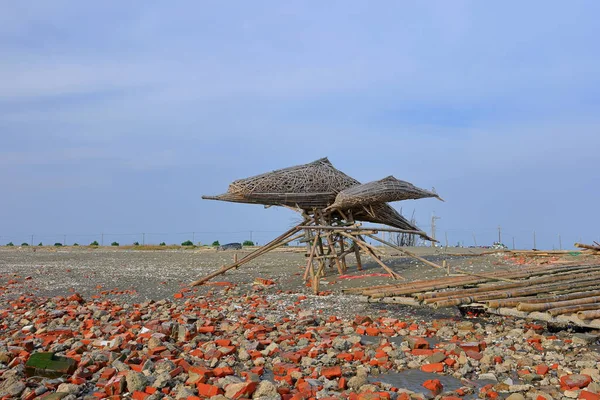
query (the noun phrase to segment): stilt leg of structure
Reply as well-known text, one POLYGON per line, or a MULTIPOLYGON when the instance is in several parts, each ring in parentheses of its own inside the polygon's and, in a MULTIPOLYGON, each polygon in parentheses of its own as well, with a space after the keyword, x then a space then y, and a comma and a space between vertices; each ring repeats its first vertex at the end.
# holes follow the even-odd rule
POLYGON ((388 272, 393 279, 405 279, 396 273, 383 263, 367 243, 358 238, 354 236, 344 232, 340 232, 340 234, 351 239, 361 248, 368 254, 387 272, 388 272))
POLYGON ((339 242, 341 254, 340 259, 344 273, 347 271, 346 255, 344 243, 344 238, 340 236, 339 238, 339 242))
POLYGON ((353 246, 357 263, 357 268, 360 272, 361 271, 363 270, 360 252, 360 250, 357 244, 353 240, 353 246))

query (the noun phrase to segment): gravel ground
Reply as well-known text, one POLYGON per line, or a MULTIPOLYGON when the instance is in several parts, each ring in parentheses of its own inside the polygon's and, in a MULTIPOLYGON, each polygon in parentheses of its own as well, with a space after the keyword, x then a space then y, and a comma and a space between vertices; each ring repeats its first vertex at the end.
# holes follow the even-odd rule
MULTIPOLYGON (((0 287, 10 280, 17 281, 0 291, 0 301, 26 293, 44 297, 66 296, 76 292, 87 298, 97 296, 129 302, 140 302, 170 298, 195 280, 231 262, 235 253, 231 251, 219 252, 211 249, 189 250, 163 250, 157 251, 102 248, 0 248, 0 287)), ((275 284, 266 291, 283 297, 287 293, 303 293, 309 296, 314 307, 336 315, 353 317, 356 313, 380 312, 385 310, 403 315, 420 315, 424 318, 457 315, 456 309, 434 313, 430 308, 422 309, 397 305, 382 306, 356 302, 354 297, 345 295, 330 297, 324 302, 321 297, 310 295, 310 290, 301 283, 306 258, 300 251, 281 251, 269 253, 248 264, 215 278, 213 282, 231 282, 242 287, 250 288, 256 277, 274 280, 275 284), (353 303, 352 309, 348 309, 347 303, 353 303)), ((502 259, 493 255, 478 258, 473 268, 474 257, 461 257, 440 254, 441 249, 417 248, 412 250, 439 264, 444 258, 454 266, 477 271, 492 270, 511 267, 502 263, 502 259)), ((388 251, 384 260, 391 268, 409 280, 442 277, 444 272, 424 265, 412 258, 400 257, 397 253, 388 251)), ((322 282, 321 290, 341 293, 341 289, 385 284, 392 282, 389 277, 369 276, 359 279, 339 279, 336 271, 329 271, 322 282)), ((364 271, 356 271, 354 257, 348 257, 348 275, 370 275, 384 272, 376 263, 367 258, 363 260, 364 271)), ((211 284, 192 289, 195 293, 203 294, 216 287, 211 284)), ((236 253, 240 259, 250 251, 245 250, 236 253)))
MULTIPOLYGON (((545 325, 503 317, 470 318, 461 316, 455 309, 440 310, 394 305, 360 303, 355 296, 340 295, 340 290, 351 285, 365 286, 388 282, 389 278, 341 279, 335 274, 327 275, 324 295, 314 296, 300 283, 304 256, 297 252, 274 252, 253 263, 219 277, 215 283, 198 288, 189 288, 189 283, 231 261, 234 253, 203 250, 134 251, 121 249, 14 249, 0 249, 0 399, 18 398, 28 400, 47 395, 63 400, 109 398, 215 400, 251 398, 256 399, 406 399, 507 398, 511 400, 573 398, 600 399, 600 357, 596 333, 550 332, 545 325), (47 351, 76 361, 76 369, 58 379, 27 374, 24 365, 33 353, 47 351), (252 284, 255 277, 273 279, 276 284, 265 286, 252 284)), ((497 255, 470 257, 429 253, 427 258, 476 272, 512 268, 511 260, 497 255)), ((389 253, 385 261, 409 280, 443 276, 443 272, 389 253)), ((364 271, 348 270, 351 275, 381 272, 375 264, 368 262, 364 271)))

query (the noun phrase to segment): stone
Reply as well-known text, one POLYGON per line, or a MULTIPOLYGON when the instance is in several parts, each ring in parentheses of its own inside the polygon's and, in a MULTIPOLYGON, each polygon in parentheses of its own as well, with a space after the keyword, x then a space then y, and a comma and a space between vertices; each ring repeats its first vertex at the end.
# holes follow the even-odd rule
POLYGON ((469 321, 461 321, 456 324, 456 328, 460 331, 468 331, 472 330, 474 325, 473 322, 469 321))
POLYGON ((158 347, 163 345, 163 344, 161 340, 154 336, 153 336, 148 340, 147 345, 148 349, 152 350, 158 347))
POLYGON ((237 383, 228 385, 225 389, 225 397, 232 399, 237 399, 250 396, 255 390, 257 386, 257 382, 243 382, 241 383, 237 383))
POLYGON ((7 352, 0 352, 0 363, 6 364, 10 363, 10 362, 12 359, 11 353, 7 352))
POLYGON ((505 400, 525 400, 525 396, 520 393, 514 393, 505 398, 507 399, 505 400))
POLYGON ((573 344, 584 345, 588 345, 593 343, 597 341, 598 340, 598 336, 586 333, 575 333, 572 337, 572 342, 573 344))
POLYGON ((75 360, 70 358, 57 356, 52 352, 39 352, 31 354, 25 366, 25 372, 28 377, 36 376, 40 376, 52 378, 57 378, 66 375, 72 375, 78 365, 75 360))
POLYGON ((143 391, 147 385, 148 381, 147 377, 143 374, 135 371, 129 371, 126 376, 127 388, 129 392, 139 391, 143 391))
POLYGON ((367 376, 363 374, 357 374, 357 375, 349 379, 347 384, 349 388, 355 391, 357 391, 363 386, 367 384, 368 380, 367 381, 367 376))
POLYGON ((281 399, 281 395, 277 392, 277 388, 272 382, 267 380, 262 380, 258 385, 252 397, 253 399, 266 400, 277 400, 281 399))
POLYGON ((57 391, 58 392, 70 394, 75 394, 79 393, 80 389, 79 385, 71 384, 67 383, 63 383, 58 386, 57 391))
POLYGON ((425 359, 426 362, 432 364, 439 363, 446 359, 446 355, 442 352, 435 352, 430 356, 425 359))
POLYGON ((489 380, 497 382, 498 380, 495 374, 491 373, 484 373, 479 375, 479 380, 489 380))
POLYGON ((177 389, 175 398, 179 400, 182 399, 186 399, 191 396, 195 396, 195 392, 190 388, 187 387, 183 385, 179 385, 177 389))
POLYGON ((24 391, 26 387, 25 383, 15 378, 11 378, 4 381, 0 387, 0 397, 6 397, 4 396, 12 397, 16 397, 20 395, 24 391))
POLYGON ((592 379, 589 375, 577 374, 570 375, 565 375, 560 378, 560 381, 562 385, 570 389, 579 389, 587 387, 591 383, 592 379))

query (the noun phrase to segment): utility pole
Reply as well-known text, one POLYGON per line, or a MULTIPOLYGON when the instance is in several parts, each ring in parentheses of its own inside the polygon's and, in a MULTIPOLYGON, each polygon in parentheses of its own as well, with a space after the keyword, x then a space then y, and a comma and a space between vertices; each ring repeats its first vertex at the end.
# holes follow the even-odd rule
POLYGON ((35 245, 34 244, 34 234, 32 234, 31 237, 31 246, 35 245))
POLYGON ((477 247, 477 243, 475 233, 473 233, 473 238, 475 247, 477 247))
POLYGON ((515 239, 513 235, 512 240, 512 247, 514 251, 515 249, 515 239))
POLYGON ((534 229, 533 234, 533 249, 537 249, 536 242, 536 233, 534 229))
POLYGON ((501 227, 499 224, 498 229, 498 242, 499 244, 502 243, 501 234, 501 227))
POLYGON ((250 241, 253 242, 253 232, 254 231, 250 230, 250 241))
MULTIPOLYGON (((436 239, 435 233, 436 227, 436 220, 441 218, 434 215, 432 215, 431 219, 431 223, 432 239, 436 239)), ((431 244, 432 247, 434 247, 436 242, 432 241, 431 244)))
POLYGON ((558 234, 559 246, 559 250, 562 250, 562 243, 561 236, 562 235, 558 234))
POLYGON ((192 243, 195 243, 195 232, 192 232, 192 243))
POLYGON ((63 246, 66 246, 66 235, 64 235, 63 238, 63 246))
POLYGON ((142 233, 142 245, 145 245, 145 233, 142 233))
POLYGON ((448 236, 446 230, 445 232, 445 238, 446 250, 448 247, 448 236))
POLYGON ((101 246, 104 246, 104 233, 102 233, 101 236, 101 246))

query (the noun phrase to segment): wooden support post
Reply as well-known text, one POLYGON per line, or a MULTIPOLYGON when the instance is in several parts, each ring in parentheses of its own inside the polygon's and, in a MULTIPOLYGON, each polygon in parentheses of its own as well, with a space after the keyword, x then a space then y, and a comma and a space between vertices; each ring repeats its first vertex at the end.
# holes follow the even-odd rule
POLYGON ((345 250, 344 242, 344 238, 340 236, 339 239, 340 249, 341 253, 340 254, 340 258, 342 266, 343 271, 346 272, 347 270, 347 265, 345 257, 346 257, 345 250))
POLYGON ((351 239, 359 246, 368 254, 387 272, 388 272, 393 279, 405 279, 396 273, 383 263, 371 248, 367 246, 365 242, 351 235, 344 232, 340 232, 340 234, 351 239))
MULTIPOLYGON (((336 254, 335 245, 332 236, 331 232, 327 232, 326 235, 331 254, 336 254)), ((338 273, 342 276, 343 272, 342 266, 338 257, 334 258, 338 271, 338 273)))
POLYGON ((361 271, 363 270, 360 252, 360 250, 356 242, 353 242, 353 247, 355 254, 355 255, 357 262, 357 268, 360 272, 361 271))
POLYGON ((310 250, 309 257, 304 275, 304 281, 308 280, 308 275, 314 276, 313 259, 314 257, 319 236, 320 231, 317 231, 311 247, 310 250))

